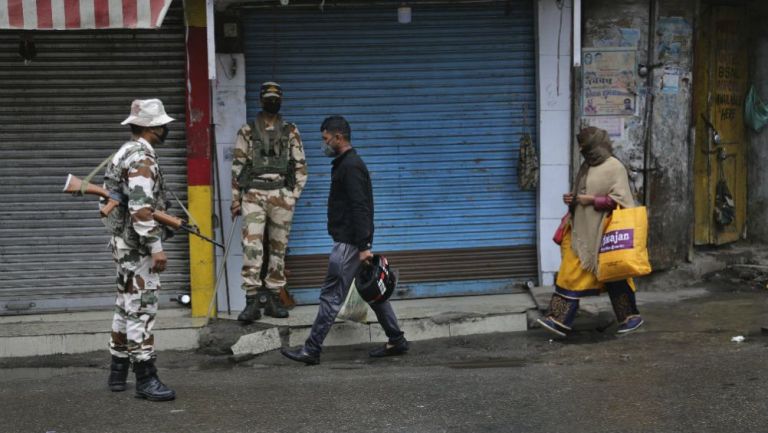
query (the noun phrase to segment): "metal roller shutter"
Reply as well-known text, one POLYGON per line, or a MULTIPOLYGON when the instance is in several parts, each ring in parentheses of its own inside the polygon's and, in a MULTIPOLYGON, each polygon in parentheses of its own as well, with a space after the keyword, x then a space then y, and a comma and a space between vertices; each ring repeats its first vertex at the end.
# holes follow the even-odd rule
MULTIPOLYGON (((28 32, 34 39, 38 55, 26 66, 18 53, 19 32, 0 32, 0 219, 0 314, 105 307, 114 303, 115 271, 107 245, 108 237, 98 217, 98 203, 95 197, 72 197, 61 193, 68 172, 84 177, 129 137, 130 131, 119 123, 127 116, 132 99, 156 97, 162 99, 169 114, 179 121, 172 124, 169 140, 157 149, 161 165, 170 187, 182 200, 186 202, 185 84, 185 32, 180 1, 170 10, 161 30, 121 30, 46 32, 28 32)), ((162 275, 163 301, 189 286, 188 242, 186 236, 179 235, 165 245, 170 259, 168 270, 162 275)), ((92 182, 102 184, 102 172, 92 182)), ((181 212, 176 203, 171 210, 181 212)))
MULTIPOLYGON (((248 117, 252 119, 259 110, 258 91, 260 82, 273 79, 284 86, 283 114, 301 130, 310 169, 310 179, 296 211, 289 247, 290 288, 315 287, 321 282, 331 241, 326 232, 326 205, 331 161, 321 154, 319 125, 326 115, 342 114, 351 122, 353 143, 372 171, 376 206, 374 250, 386 253, 401 270, 401 280, 406 288, 419 282, 469 280, 536 280, 537 271, 535 239, 535 192, 518 190, 516 172, 519 143, 526 115, 529 132, 534 132, 536 107, 533 8, 530 0, 504 2, 427 4, 413 3, 413 23, 398 24, 396 6, 327 6, 322 14, 314 7, 251 9, 244 15, 248 117)), ((456 292, 422 291, 420 296, 466 293, 467 283, 456 292)), ((509 284, 500 284, 486 291, 507 290, 509 284)))

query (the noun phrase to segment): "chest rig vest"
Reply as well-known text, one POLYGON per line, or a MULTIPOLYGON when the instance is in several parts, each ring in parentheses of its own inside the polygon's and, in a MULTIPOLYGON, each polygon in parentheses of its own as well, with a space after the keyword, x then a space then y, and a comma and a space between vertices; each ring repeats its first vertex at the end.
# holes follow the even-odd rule
MULTIPOLYGON (((140 236, 132 229, 131 216, 128 207, 128 203, 130 192, 128 185, 128 170, 124 165, 125 161, 141 152, 153 156, 157 163, 157 159, 154 154, 145 144, 135 141, 130 141, 122 154, 116 164, 111 161, 108 165, 104 177, 104 187, 108 190, 118 194, 121 198, 121 204, 114 209, 108 216, 101 220, 111 235, 123 238, 129 246, 139 247, 140 236)), ((155 201, 154 209, 164 211, 168 208, 170 203, 167 199, 164 178, 158 166, 158 175, 154 183, 153 194, 155 201)))
POLYGON ((286 187, 292 189, 295 183, 295 174, 294 163, 291 157, 289 139, 292 125, 279 118, 273 129, 267 130, 263 122, 258 118, 250 124, 249 162, 243 169, 238 179, 239 186, 244 189, 251 189, 270 190, 286 187), (269 179, 261 178, 262 175, 279 175, 277 179, 269 179))

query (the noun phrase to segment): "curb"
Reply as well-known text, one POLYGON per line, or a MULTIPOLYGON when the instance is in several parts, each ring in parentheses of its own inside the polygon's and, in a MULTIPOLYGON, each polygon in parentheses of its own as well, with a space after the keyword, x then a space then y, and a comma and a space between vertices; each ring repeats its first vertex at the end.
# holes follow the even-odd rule
MULTIPOLYGON (((528 312, 456 318, 451 320, 435 320, 435 318, 405 319, 399 322, 409 341, 415 341, 480 334, 528 331, 528 312)), ((339 322, 334 324, 324 342, 324 347, 343 346, 373 343, 383 343, 387 341, 387 337, 377 322, 362 323, 350 322, 339 322)), ((241 336, 232 349, 234 355, 258 355, 280 348, 278 327, 241 336), (265 338, 271 343, 262 345, 259 340, 265 338), (274 335, 267 337, 268 332, 274 335)), ((288 327, 286 341, 287 345, 292 347, 302 345, 309 336, 311 326, 288 327)))
MULTIPOLYGON (((413 341, 478 334, 527 331, 529 316, 536 306, 529 293, 509 293, 511 294, 403 300, 393 301, 401 327, 409 341, 413 341)), ((81 353, 107 350, 111 332, 112 311, 2 317, 0 324, 0 358, 23 357, 81 353)), ((227 324, 221 340, 227 343, 217 349, 232 352, 236 357, 261 354, 285 346, 302 345, 308 336, 317 311, 317 305, 295 307, 288 319, 267 318, 248 327, 243 327, 231 316, 220 315, 219 320, 227 324)), ((153 330, 156 337, 158 351, 171 350, 205 350, 203 340, 211 327, 205 328, 205 319, 188 317, 189 311, 169 309, 161 312, 153 330)), ((339 346, 386 342, 387 338, 376 320, 364 323, 336 322, 325 340, 325 346, 339 346)))

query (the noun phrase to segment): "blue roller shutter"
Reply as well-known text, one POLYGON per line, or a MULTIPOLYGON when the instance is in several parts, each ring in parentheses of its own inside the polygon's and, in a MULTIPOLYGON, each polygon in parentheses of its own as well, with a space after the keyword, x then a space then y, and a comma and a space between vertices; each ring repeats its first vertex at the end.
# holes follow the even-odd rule
MULTIPOLYGON (((425 289, 418 282, 462 280, 495 280, 494 284, 481 284, 473 292, 504 291, 512 280, 535 279, 535 194, 517 187, 516 169, 520 136, 524 129, 524 112, 536 113, 533 12, 530 0, 468 4, 422 5, 413 2, 413 23, 398 24, 396 7, 327 6, 323 13, 314 7, 248 9, 244 15, 247 83, 247 108, 249 120, 259 111, 258 91, 261 81, 277 80, 284 88, 283 115, 301 130, 310 169, 310 179, 296 211, 289 247, 290 286, 311 287, 319 284, 331 242, 326 230, 326 204, 331 161, 321 154, 319 125, 327 115, 343 114, 352 126, 352 141, 372 172, 375 197, 375 251, 398 257, 405 289, 420 286, 421 295, 459 293, 450 289, 425 289)), ((528 130, 533 133, 534 115, 527 115, 528 130)), ((465 293, 471 285, 465 281, 457 291, 465 293)))

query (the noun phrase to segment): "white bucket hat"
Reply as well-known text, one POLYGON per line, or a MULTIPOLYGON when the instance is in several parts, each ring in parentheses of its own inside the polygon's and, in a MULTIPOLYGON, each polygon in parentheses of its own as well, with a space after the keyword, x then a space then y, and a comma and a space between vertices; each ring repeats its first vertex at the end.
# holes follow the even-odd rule
POLYGON ((132 124, 144 127, 155 127, 167 124, 175 120, 167 115, 162 102, 158 99, 137 100, 132 101, 130 116, 120 123, 123 125, 132 124))

